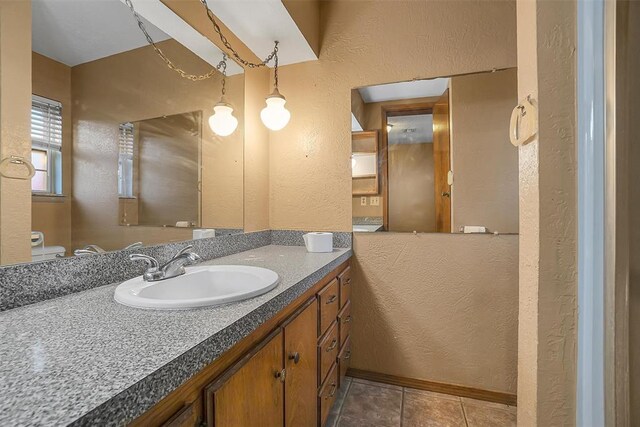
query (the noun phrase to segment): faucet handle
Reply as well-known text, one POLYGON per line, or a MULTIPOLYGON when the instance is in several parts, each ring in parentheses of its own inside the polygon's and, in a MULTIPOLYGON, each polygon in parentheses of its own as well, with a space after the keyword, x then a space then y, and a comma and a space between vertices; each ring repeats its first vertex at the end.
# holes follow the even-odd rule
POLYGON ((150 269, 155 269, 157 270, 160 266, 158 261, 154 258, 150 256, 144 254, 134 253, 136 254, 131 254, 129 257, 131 261, 143 261, 147 263, 147 264, 150 269))
POLYGON ((193 249, 193 245, 190 244, 181 249, 174 255, 173 259, 174 259, 185 253, 189 252, 193 249))

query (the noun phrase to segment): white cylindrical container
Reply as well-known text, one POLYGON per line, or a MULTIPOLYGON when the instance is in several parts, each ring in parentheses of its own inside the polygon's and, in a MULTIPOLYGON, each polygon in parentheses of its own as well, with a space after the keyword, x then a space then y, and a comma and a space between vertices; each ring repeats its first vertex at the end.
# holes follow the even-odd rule
POLYGON ((306 248, 308 252, 333 252, 333 233, 325 232, 312 232, 304 235, 303 236, 306 248))

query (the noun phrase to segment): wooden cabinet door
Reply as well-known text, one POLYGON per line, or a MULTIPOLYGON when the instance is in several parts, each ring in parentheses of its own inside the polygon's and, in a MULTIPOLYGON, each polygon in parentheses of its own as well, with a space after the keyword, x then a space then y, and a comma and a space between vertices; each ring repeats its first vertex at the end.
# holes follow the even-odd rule
POLYGON ((316 336, 318 317, 317 302, 315 298, 307 303, 296 316, 283 327, 284 333, 284 347, 286 379, 285 384, 285 426, 290 427, 302 427, 306 426, 313 427, 317 426, 317 406, 316 402, 317 390, 317 367, 316 336))
POLYGON ((282 369, 283 365, 283 333, 278 330, 269 336, 251 352, 229 369, 222 377, 206 388, 207 425, 211 427, 235 427, 258 426, 272 427, 283 426, 284 422, 284 386, 282 369))

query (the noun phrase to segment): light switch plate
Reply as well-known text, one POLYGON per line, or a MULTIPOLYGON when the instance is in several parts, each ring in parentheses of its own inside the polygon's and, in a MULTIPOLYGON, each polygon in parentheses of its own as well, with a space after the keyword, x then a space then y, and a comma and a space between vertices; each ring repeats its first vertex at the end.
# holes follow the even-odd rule
POLYGON ((362 196, 361 199, 361 206, 366 206, 367 204, 367 198, 366 196, 362 196))
POLYGON ((371 206, 379 206, 379 197, 377 196, 373 196, 371 197, 370 198, 370 202, 371 206))

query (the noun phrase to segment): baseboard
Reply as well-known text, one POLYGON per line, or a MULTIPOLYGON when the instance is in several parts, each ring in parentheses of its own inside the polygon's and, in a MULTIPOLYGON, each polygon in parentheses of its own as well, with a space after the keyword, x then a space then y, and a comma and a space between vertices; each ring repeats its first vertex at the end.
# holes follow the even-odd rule
POLYGON ((347 375, 356 378, 400 386, 429 391, 476 399, 486 401, 516 406, 517 398, 515 394, 487 390, 464 386, 409 378, 357 369, 348 368, 347 375))

